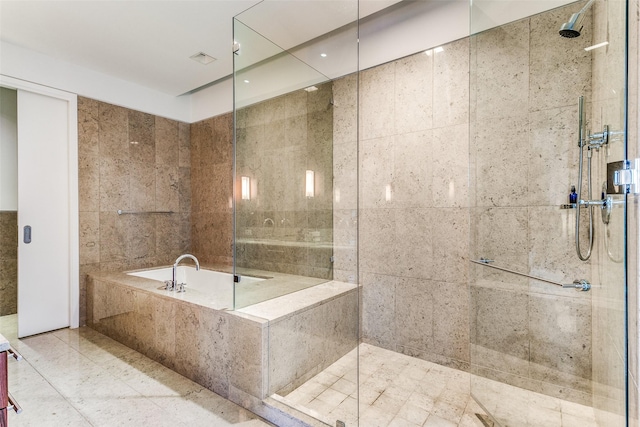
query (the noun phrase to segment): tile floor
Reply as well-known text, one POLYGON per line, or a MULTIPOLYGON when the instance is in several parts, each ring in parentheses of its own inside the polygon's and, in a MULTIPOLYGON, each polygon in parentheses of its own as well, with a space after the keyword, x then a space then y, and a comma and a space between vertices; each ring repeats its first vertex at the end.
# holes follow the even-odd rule
MULTIPOLYGON (((11 359, 9 365, 9 389, 24 410, 19 416, 10 411, 9 420, 10 426, 164 426, 265 427, 271 425, 248 411, 136 352, 89 328, 65 329, 20 340, 16 338, 16 315, 0 317, 0 331, 25 358, 19 362, 11 359)), ((359 346, 361 427, 484 427, 474 414, 484 412, 470 396, 470 374, 365 344, 359 346)), ((506 427, 595 427, 592 408, 513 387, 490 380, 474 377, 477 385, 482 389, 483 402, 506 427)), ((333 426, 338 419, 345 421, 347 426, 357 426, 356 373, 355 366, 358 355, 355 349, 304 384, 282 398, 285 402, 333 426)))
POLYGON ((9 360, 9 390, 24 411, 19 415, 11 411, 9 415, 10 427, 33 426, 107 426, 111 427, 138 426, 158 427, 165 426, 263 427, 272 426, 250 412, 117 342, 88 328, 66 329, 17 340, 16 335, 16 315, 0 317, 0 332, 25 359, 18 361, 9 360))
MULTIPOLYGON (((470 374, 366 344, 361 344, 359 348, 360 382, 360 426, 373 427, 484 427, 475 414, 484 412, 470 396, 470 374)), ((474 383, 474 390, 482 392, 483 402, 505 427, 596 427, 592 408, 543 395, 486 379, 474 383)), ((293 407, 316 417, 331 425, 337 420, 345 421, 347 426, 355 425, 357 404, 355 367, 358 354, 354 350, 305 383, 282 398, 293 407)))

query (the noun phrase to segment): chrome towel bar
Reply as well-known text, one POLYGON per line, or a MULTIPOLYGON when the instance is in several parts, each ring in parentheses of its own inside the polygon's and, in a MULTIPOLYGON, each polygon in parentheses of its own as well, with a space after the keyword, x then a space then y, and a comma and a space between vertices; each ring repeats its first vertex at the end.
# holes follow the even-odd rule
POLYGON ((470 260, 471 262, 476 264, 485 266, 502 271, 525 277, 539 281, 551 284, 558 286, 562 288, 570 288, 575 289, 579 291, 589 291, 591 287, 590 283, 586 280, 582 279, 578 280, 574 280, 573 284, 565 284, 558 282, 546 279, 533 276, 527 274, 502 267, 490 264, 493 260, 482 258, 479 260, 470 260))
POLYGON ((117 214, 119 215, 128 214, 171 214, 175 212, 171 211, 135 211, 117 210, 117 214))

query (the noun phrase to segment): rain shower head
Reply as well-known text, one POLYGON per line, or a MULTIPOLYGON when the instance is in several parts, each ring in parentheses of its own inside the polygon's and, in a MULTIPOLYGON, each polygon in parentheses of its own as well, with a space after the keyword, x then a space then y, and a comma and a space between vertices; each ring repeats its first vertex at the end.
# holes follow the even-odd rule
POLYGON ((562 25, 559 31, 560 36, 567 38, 571 38, 580 37, 583 26, 582 24, 584 17, 584 15, 580 13, 575 13, 571 16, 570 20, 562 25))
POLYGON ((579 37, 583 28, 583 23, 585 15, 586 10, 590 7, 595 0, 589 0, 585 5, 579 12, 572 14, 568 22, 564 23, 561 27, 559 31, 560 36, 566 38, 572 38, 579 37))

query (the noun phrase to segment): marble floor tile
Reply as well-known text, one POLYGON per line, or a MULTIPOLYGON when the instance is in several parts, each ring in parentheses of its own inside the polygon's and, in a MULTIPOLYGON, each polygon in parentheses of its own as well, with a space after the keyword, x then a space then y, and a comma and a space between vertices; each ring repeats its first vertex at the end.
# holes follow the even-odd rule
MULTIPOLYGON (((166 427, 183 426, 221 426, 263 427, 272 426, 252 413, 140 354, 88 328, 65 329, 17 340, 17 315, 0 317, 0 331, 25 358, 21 361, 9 360, 9 390, 23 408, 22 414, 9 413, 9 423, 12 427, 35 426, 40 427, 141 426, 166 427)), ((326 386, 317 392, 326 391, 326 386)))
MULTIPOLYGON (((20 362, 11 360, 9 364, 9 388, 24 410, 20 415, 10 412, 10 426, 154 426, 221 426, 264 427, 270 425, 248 411, 134 351, 88 328, 66 329, 18 340, 16 336, 17 322, 14 315, 0 317, 0 331, 25 358, 20 362)), ((483 427, 475 413, 485 413, 470 395, 470 377, 467 373, 366 344, 361 344, 358 351, 354 350, 283 398, 289 404, 333 425, 337 419, 345 421, 347 426, 386 427, 483 427), (359 376, 354 368, 359 361, 359 376)), ((497 419, 510 426, 595 427, 594 409, 474 376, 474 391, 482 390, 483 403, 497 419)))
MULTIPOLYGON (((336 420, 347 421, 347 426, 358 425, 366 427, 382 426, 387 427, 484 427, 476 414, 486 414, 471 396, 471 378, 469 373, 428 362, 367 344, 360 344, 358 351, 354 350, 299 387, 280 399, 297 409, 316 414, 317 418, 333 426, 336 420), (357 380, 352 367, 359 361, 359 386, 343 399, 344 394, 353 389, 357 380)), ((510 427, 595 427, 593 408, 551 397, 479 377, 474 377, 474 393, 481 392, 482 404, 499 420, 510 427)))

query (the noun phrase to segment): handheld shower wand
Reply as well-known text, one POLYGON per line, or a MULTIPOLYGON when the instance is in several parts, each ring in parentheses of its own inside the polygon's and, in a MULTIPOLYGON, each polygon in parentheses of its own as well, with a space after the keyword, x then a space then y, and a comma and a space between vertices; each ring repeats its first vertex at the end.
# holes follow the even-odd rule
MULTIPOLYGON (((593 205, 585 204, 588 210, 589 220, 589 244, 587 253, 583 256, 580 246, 580 237, 581 207, 583 203, 582 194, 584 146, 589 144, 585 137, 584 112, 584 96, 579 96, 579 140, 578 142, 580 150, 579 157, 579 170, 577 188, 576 219, 575 217, 575 239, 576 251, 579 259, 586 262, 591 256, 594 240, 593 205)), ((587 147, 587 159, 588 157, 587 171, 588 195, 587 200, 591 200, 592 192, 591 162, 592 156, 592 152, 591 147, 587 147)))

